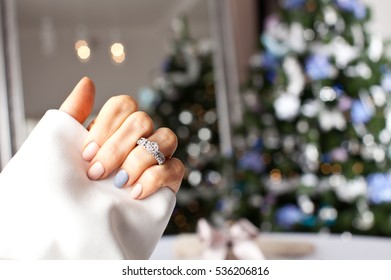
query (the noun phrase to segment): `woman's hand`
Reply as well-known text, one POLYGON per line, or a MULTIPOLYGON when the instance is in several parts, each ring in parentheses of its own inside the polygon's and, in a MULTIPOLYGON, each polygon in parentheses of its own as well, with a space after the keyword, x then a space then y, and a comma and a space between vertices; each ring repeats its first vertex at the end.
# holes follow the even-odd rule
MULTIPOLYGON (((171 157, 177 148, 177 137, 169 128, 160 128, 155 131, 152 119, 144 112, 138 110, 137 102, 131 96, 121 95, 110 98, 102 108, 94 121, 88 126, 89 132, 83 150, 82 157, 90 163, 87 176, 92 180, 103 179, 113 172, 117 172, 114 181, 114 185, 119 188, 131 188, 130 197, 137 199, 142 199, 157 191, 160 187, 167 186, 176 193, 179 189, 184 173, 184 167, 180 160, 171 157), (142 145, 137 145, 137 141, 141 138, 145 138, 159 145, 159 149, 165 158, 165 162, 159 166, 157 159, 142 145)), ((79 122, 83 124, 92 111, 95 93, 95 88, 93 82, 85 76, 76 86, 72 92, 61 106, 60 109, 75 118, 79 122)))

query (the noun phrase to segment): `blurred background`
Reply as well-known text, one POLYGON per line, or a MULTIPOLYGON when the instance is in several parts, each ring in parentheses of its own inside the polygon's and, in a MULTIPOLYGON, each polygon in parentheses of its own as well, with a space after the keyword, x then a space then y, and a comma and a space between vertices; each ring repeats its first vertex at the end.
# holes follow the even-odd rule
POLYGON ((1 0, 0 105, 0 154, 3 167, 48 109, 57 108, 82 76, 88 76, 95 82, 97 91, 94 115, 110 96, 127 93, 138 99, 142 109, 149 112, 159 126, 168 126, 177 133, 180 144, 176 155, 185 162, 186 174, 166 234, 193 233, 200 218, 205 218, 218 228, 241 218, 247 218, 261 231, 349 233, 376 236, 391 236, 391 177, 389 172, 391 155, 389 144, 391 139, 390 106, 391 79, 388 16, 391 4, 385 1, 335 0, 283 0, 277 1, 243 0, 131 0, 95 1, 91 0, 53 1, 1 0))

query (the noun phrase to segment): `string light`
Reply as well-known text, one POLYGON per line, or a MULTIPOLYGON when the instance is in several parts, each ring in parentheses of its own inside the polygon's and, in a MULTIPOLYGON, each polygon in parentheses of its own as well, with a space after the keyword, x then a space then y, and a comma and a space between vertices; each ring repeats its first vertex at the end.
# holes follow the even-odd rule
POLYGON ((110 50, 112 59, 115 63, 120 64, 124 62, 125 60, 126 55, 125 54, 125 50, 124 45, 118 42, 116 42, 112 44, 110 50))
POLYGON ((270 177, 273 183, 280 183, 281 181, 281 171, 277 169, 273 169, 270 173, 270 177))
MULTIPOLYGON (((85 26, 79 26, 76 31, 76 38, 79 38, 74 45, 77 57, 81 62, 86 62, 90 60, 92 52, 91 46, 89 44, 89 38, 88 33, 85 26)), ((110 39, 111 42, 115 42, 110 45, 109 52, 111 60, 116 64, 120 64, 124 62, 126 57, 125 48, 123 44, 119 42, 117 33, 110 37, 116 37, 110 39)))
POLYGON ((363 164, 361 162, 357 162, 352 166, 352 170, 354 174, 361 174, 363 172, 364 168, 363 164))
POLYGON ((322 164, 321 165, 321 172, 326 175, 330 173, 331 173, 332 169, 331 165, 328 163, 324 163, 322 164))
POLYGON ((91 55, 91 51, 86 40, 78 40, 75 44, 75 49, 77 53, 78 59, 83 62, 85 62, 89 60, 91 55))

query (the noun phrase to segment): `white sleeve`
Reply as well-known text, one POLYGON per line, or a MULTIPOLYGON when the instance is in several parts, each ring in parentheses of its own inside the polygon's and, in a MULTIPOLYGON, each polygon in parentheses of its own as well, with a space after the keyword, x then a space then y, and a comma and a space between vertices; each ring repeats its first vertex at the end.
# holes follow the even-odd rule
POLYGON ((83 142, 87 134, 86 129, 66 113, 56 110, 49 110, 41 120, 17 153, 7 165, 0 175, 0 259, 147 259, 152 253, 167 224, 175 203, 175 194, 167 188, 162 188, 158 192, 143 200, 133 200, 126 189, 118 189, 113 186, 113 178, 96 181, 89 180, 86 174, 88 165, 81 157, 83 142))

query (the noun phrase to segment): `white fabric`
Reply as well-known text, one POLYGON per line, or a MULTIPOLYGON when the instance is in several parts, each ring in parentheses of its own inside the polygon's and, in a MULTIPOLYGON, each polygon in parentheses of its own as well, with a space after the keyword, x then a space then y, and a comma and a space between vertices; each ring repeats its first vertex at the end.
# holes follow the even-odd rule
POLYGON ((87 134, 86 129, 66 113, 50 109, 45 115, 17 153, 0 174, 0 259, 147 259, 152 253, 167 224, 175 202, 175 195, 169 188, 163 188, 145 200, 132 200, 127 189, 118 189, 113 186, 113 178, 96 181, 89 180, 86 174, 88 165, 81 157, 83 141, 87 134))

